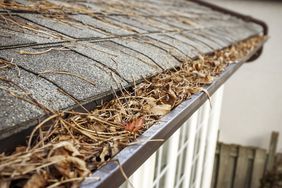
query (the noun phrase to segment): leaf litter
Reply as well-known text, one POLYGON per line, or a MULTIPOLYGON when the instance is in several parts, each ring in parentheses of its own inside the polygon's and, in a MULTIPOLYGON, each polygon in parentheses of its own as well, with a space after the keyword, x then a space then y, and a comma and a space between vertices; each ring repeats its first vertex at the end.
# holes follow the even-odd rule
MULTIPOLYGON (((23 187, 27 188, 34 187, 79 187, 81 181, 88 178, 92 172, 98 169, 109 161, 120 151, 127 146, 135 142, 136 138, 165 115, 185 100, 189 99, 192 95, 201 92, 206 92, 204 87, 212 83, 217 76, 224 71, 229 64, 236 62, 250 53, 265 38, 260 35, 238 43, 230 47, 217 51, 212 54, 204 56, 196 60, 188 60, 182 63, 181 67, 165 71, 134 86, 130 92, 121 87, 121 95, 103 104, 90 112, 63 111, 57 112, 47 109, 51 115, 37 126, 35 128, 28 139, 28 145, 15 148, 14 152, 9 154, 4 153, 0 154, 0 187, 23 187)), ((0 60, 0 69, 10 68, 15 66, 7 61, 0 60)), ((30 103, 39 104, 28 95, 30 103)), ((16 92, 8 90, 17 97, 16 92)), ((94 177, 97 182, 100 177, 94 177)), ((1 81, 5 81, 4 77, 1 81)))

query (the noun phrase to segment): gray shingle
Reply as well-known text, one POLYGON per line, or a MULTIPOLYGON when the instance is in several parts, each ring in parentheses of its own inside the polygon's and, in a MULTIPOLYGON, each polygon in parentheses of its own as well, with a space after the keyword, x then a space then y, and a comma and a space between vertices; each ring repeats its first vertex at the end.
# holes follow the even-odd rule
POLYGON ((9 15, 3 14, 0 18, 0 47, 4 47, 18 45, 25 45, 39 43, 45 43, 58 42, 63 40, 68 39, 67 37, 55 32, 28 21, 17 16, 10 17, 9 15), (14 22, 16 21, 20 23, 21 24, 15 24, 14 22), (29 28, 31 29, 26 29, 23 27, 29 28), (8 24, 5 23, 7 22, 8 24))
POLYGON ((74 49, 79 52, 101 63, 106 66, 114 69, 120 75, 125 79, 130 82, 134 79, 135 80, 139 80, 143 77, 148 77, 156 74, 157 73, 163 70, 155 64, 152 60, 147 57, 128 48, 123 47, 117 43, 109 42, 89 43, 85 42, 81 45, 77 45, 74 49))
MULTIPOLYGON (((82 56, 72 51, 52 51, 39 55, 20 55, 18 50, 6 50, 0 55, 4 58, 9 60, 13 58, 15 63, 35 73, 40 74, 55 83, 77 99, 82 100, 98 95, 101 93, 108 91, 113 87, 116 88, 116 84, 112 76, 112 72, 108 69, 104 67, 100 64, 88 58, 82 56), (51 73, 41 73, 45 71, 51 71, 51 73), (94 81, 95 85, 89 83, 94 81), (60 73, 61 72, 66 72, 66 74, 60 73), (83 80, 86 79, 87 81, 83 80)), ((25 48, 21 50, 30 51, 36 51, 31 48, 25 48)), ((118 76, 115 76, 118 81, 124 84, 125 82, 121 80, 118 76)), ((37 51, 43 51, 47 49, 45 49, 35 50, 37 51)))
POLYGON ((103 18, 97 19, 91 17, 87 15, 75 15, 71 17, 79 21, 80 21, 85 24, 90 25, 96 28, 101 30, 102 31, 108 32, 108 33, 116 35, 125 35, 132 34, 135 32, 129 31, 127 30, 116 26, 106 22, 107 21, 102 21, 104 20, 103 18))
MULTIPOLYGON (((54 85, 46 80, 26 71, 21 69, 20 73, 20 77, 18 77, 18 72, 14 67, 9 69, 3 70, 0 71, 0 77, 9 80, 13 82, 13 84, 9 84, 6 82, 0 80, 0 117, 1 121, 0 132, 0 139, 5 136, 12 134, 17 131, 18 127, 16 125, 20 124, 32 119, 35 119, 43 115, 44 115, 44 111, 36 105, 34 105, 14 96, 8 92, 8 90, 12 91, 19 96, 24 93, 30 93, 32 97, 45 106, 50 109, 57 110, 66 108, 74 105, 74 102, 67 96, 58 91, 58 88, 54 85), (18 88, 21 87, 22 89, 18 88)), ((23 128, 28 128, 26 127, 20 127, 23 128)))
POLYGON ((36 23, 40 25, 48 28, 70 37, 79 38, 89 38, 102 37, 107 36, 100 31, 99 31, 94 28, 87 27, 84 25, 80 23, 73 23, 69 22, 64 23, 58 20, 53 19, 45 17, 41 15, 35 14, 21 14, 21 16, 36 23))
MULTIPOLYGON (((167 49, 163 49, 160 44, 160 46, 157 45, 159 44, 155 41, 152 42, 151 39, 146 40, 122 39, 114 39, 115 42, 131 48, 141 52, 149 57, 154 60, 154 62, 158 63, 162 68, 167 69, 180 65, 180 63, 175 57, 171 55, 167 49)), ((171 47, 169 47, 171 51, 176 50, 171 47)))

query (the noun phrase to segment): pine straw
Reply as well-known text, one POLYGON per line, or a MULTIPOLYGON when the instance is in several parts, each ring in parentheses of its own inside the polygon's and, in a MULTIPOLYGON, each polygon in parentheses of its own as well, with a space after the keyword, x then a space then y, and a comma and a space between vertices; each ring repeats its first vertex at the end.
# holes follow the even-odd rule
POLYGON ((132 92, 127 91, 121 87, 121 95, 110 101, 105 103, 91 112, 83 113, 72 111, 66 111, 54 113, 36 127, 30 136, 26 146, 17 147, 11 155, 0 154, 0 187, 18 186, 22 186, 26 188, 33 187, 53 187, 57 186, 78 187, 81 181, 89 176, 91 171, 98 169, 108 161, 123 148, 135 141, 137 137, 183 101, 188 99, 194 94, 203 91, 203 87, 213 82, 214 78, 220 74, 228 65, 237 61, 244 57, 256 47, 258 43, 262 41, 264 37, 255 37, 243 42, 241 42, 223 50, 216 51, 214 54, 201 57, 197 60, 184 62, 181 67, 172 70, 168 70, 134 87, 132 92), (68 118, 64 118, 67 114, 68 118))
MULTIPOLYGON (((97 12, 92 9, 89 6, 82 4, 88 1, 83 1, 79 2, 75 1, 63 1, 53 2, 46 0, 41 0, 39 1, 29 1, 28 4, 23 4, 16 2, 12 1, 7 3, 0 1, 0 8, 11 11, 20 12, 24 12, 36 14, 40 14, 44 16, 54 18, 69 19, 69 15, 73 15, 80 14, 86 15, 94 17, 102 17, 114 15, 118 14, 126 16, 141 16, 143 15, 132 10, 134 10, 138 7, 143 9, 147 9, 142 4, 142 6, 138 3, 134 2, 133 4, 125 3, 117 1, 107 2, 91 2, 99 5, 103 9, 101 12, 97 12)), ((166 13, 166 14, 162 16, 168 16, 171 14, 166 13)))
MULTIPOLYGON (((87 15, 93 17, 99 17, 103 14, 101 13, 97 13, 89 8, 89 7, 83 5, 75 2, 65 2, 61 1, 60 3, 51 2, 47 0, 42 0, 38 1, 31 1, 27 2, 30 4, 22 4, 13 1, 9 3, 7 3, 0 1, 0 8, 12 12, 25 12, 33 14, 39 14, 45 17, 47 17, 57 21, 60 22, 71 25, 75 27, 81 28, 84 23, 72 18, 71 15, 79 15, 77 14, 87 15)), ((29 25, 27 29, 34 29, 31 27, 29 25)), ((35 31, 37 31, 36 28, 35 31)))
POLYGON ((13 60, 10 61, 12 62, 9 62, 3 59, 0 59, 0 70, 2 70, 16 66, 17 65, 13 63, 13 60))
POLYGON ((0 4, 0 8, 12 11, 16 11, 32 13, 39 14, 43 15, 47 17, 54 17, 58 18, 59 17, 63 18, 69 14, 85 14, 92 15, 96 13, 93 11, 85 6, 76 4, 77 3, 73 3, 65 2, 67 3, 61 2, 58 4, 54 3, 47 0, 42 0, 40 1, 29 1, 28 5, 21 4, 13 1, 9 3, 6 3, 1 1, 0 4))
MULTIPOLYGON (((48 31, 41 27, 37 25, 30 22, 27 22, 14 16, 10 15, 0 15, 0 26, 3 26, 4 29, 8 29, 12 31, 17 32, 29 34, 30 33, 26 33, 26 30, 30 31, 30 32, 45 38, 61 39, 68 38, 60 34, 52 32, 53 31, 48 31), (4 25, 1 25, 2 24, 4 25)), ((0 3, 1 5, 1 1, 0 3)))

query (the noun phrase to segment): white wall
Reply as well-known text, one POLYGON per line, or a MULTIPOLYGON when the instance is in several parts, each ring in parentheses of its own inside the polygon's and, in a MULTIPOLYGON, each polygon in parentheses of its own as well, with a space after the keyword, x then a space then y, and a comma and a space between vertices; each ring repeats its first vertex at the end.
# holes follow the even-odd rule
POLYGON ((279 151, 282 151, 282 2, 260 1, 218 1, 211 1, 211 2, 225 7, 266 21, 269 27, 271 37, 265 46, 263 54, 259 59, 252 63, 243 65, 239 71, 225 84, 225 92, 223 100, 222 114, 220 124, 221 129, 220 136, 220 141, 245 145, 250 145, 268 148, 270 136, 272 130, 279 131, 280 133, 279 151))

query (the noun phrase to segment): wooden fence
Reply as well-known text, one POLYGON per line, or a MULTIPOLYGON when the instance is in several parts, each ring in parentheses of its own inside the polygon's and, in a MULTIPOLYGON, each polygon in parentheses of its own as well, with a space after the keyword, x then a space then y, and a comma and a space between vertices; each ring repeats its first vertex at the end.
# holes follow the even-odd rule
POLYGON ((264 176, 266 174, 274 169, 277 144, 278 140, 278 133, 274 132, 271 137, 270 146, 268 150, 252 147, 247 147, 238 145, 230 144, 218 143, 217 148, 214 166, 213 173, 213 177, 212 184, 211 188, 259 188, 264 187, 261 183, 264 176))
POLYGON ((260 180, 263 176, 267 157, 267 153, 266 150, 262 149, 253 148, 236 145, 230 145, 219 143, 218 145, 217 152, 215 160, 214 169, 214 174, 212 187, 215 188, 260 188, 260 180))

